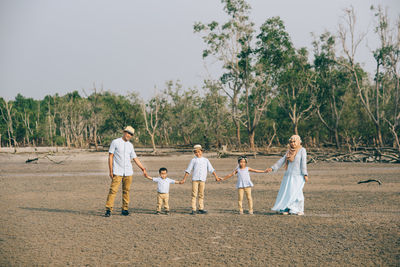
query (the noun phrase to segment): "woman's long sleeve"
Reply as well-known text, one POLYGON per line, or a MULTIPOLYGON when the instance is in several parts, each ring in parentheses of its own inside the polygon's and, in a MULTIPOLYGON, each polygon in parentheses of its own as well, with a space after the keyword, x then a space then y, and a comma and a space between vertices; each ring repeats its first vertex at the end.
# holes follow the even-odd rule
POLYGON ((301 160, 300 164, 301 172, 303 176, 308 176, 307 165, 307 154, 306 149, 302 149, 301 152, 301 160))
POLYGON ((286 155, 284 156, 280 159, 271 167, 274 172, 275 172, 281 167, 282 167, 285 162, 286 158, 286 155))

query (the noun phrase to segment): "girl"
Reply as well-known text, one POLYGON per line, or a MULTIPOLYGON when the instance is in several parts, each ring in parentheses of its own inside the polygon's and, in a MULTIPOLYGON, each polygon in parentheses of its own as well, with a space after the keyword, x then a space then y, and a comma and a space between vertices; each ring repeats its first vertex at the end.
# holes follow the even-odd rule
POLYGON ((253 183, 251 182, 249 172, 263 173, 267 171, 260 170, 256 170, 248 167, 246 167, 247 162, 247 158, 244 156, 242 156, 238 158, 238 162, 239 166, 230 174, 226 176, 222 179, 222 181, 228 179, 234 175, 237 174, 238 179, 236 185, 237 190, 238 188, 238 200, 239 214, 243 214, 243 208, 242 204, 244 192, 246 195, 248 202, 249 210, 249 214, 253 215, 253 202, 251 194, 251 187, 253 187, 253 183))
POLYGON ((266 172, 277 171, 281 166, 285 165, 286 170, 277 196, 275 204, 272 209, 273 210, 279 212, 284 215, 290 214, 295 215, 304 215, 304 200, 303 189, 304 185, 308 180, 306 150, 301 145, 301 138, 297 135, 293 135, 289 140, 289 149, 286 154, 271 167, 265 170, 266 172))

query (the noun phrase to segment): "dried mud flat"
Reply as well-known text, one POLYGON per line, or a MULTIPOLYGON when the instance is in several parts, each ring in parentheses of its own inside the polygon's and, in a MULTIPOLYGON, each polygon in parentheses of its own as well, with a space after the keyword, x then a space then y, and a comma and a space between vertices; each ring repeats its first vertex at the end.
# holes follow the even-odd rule
MULTIPOLYGON (((270 211, 275 199, 284 170, 271 174, 252 174, 255 215, 237 215, 236 204, 235 176, 221 184, 208 177, 205 201, 209 214, 189 216, 191 184, 171 185, 170 196, 171 215, 154 215, 156 200, 156 184, 140 176, 137 167, 131 191, 130 217, 120 216, 121 192, 118 192, 113 217, 104 218, 104 206, 110 180, 107 176, 107 152, 60 152, 51 158, 57 161, 65 160, 61 165, 44 158, 35 163, 26 164, 25 160, 34 155, 25 153, 18 154, 0 153, 0 266, 304 266, 400 266, 400 165, 388 164, 332 163, 309 164, 310 182, 305 185, 305 216, 281 216, 270 211), (357 184, 360 180, 377 178, 384 182, 380 187, 377 183, 357 184)), ((192 154, 164 157, 140 157, 152 176, 157 175, 157 169, 164 166, 169 169, 169 178, 181 179, 192 154)), ((236 165, 234 158, 216 159, 212 153, 207 155, 220 176, 228 174, 236 165)), ((263 169, 275 162, 278 157, 258 157, 249 161, 249 167, 263 169)))

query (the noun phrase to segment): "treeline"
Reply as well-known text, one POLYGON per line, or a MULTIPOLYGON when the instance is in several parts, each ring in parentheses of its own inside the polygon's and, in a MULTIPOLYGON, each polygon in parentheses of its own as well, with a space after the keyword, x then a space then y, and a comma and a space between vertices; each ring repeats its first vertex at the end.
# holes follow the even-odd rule
POLYGON ((202 89, 185 88, 178 82, 168 82, 161 92, 147 101, 141 100, 138 94, 120 95, 93 88, 89 95, 75 91, 63 96, 47 96, 41 101, 19 95, 12 102, 0 98, 0 145, 5 146, 62 146, 86 148, 90 146, 108 145, 111 139, 120 136, 122 128, 131 124, 136 130, 134 144, 146 146, 176 146, 200 143, 208 147, 219 147, 226 145, 232 148, 248 148, 252 150, 286 144, 288 137, 295 133, 301 135, 307 146, 334 146, 338 148, 345 146, 349 148, 361 146, 394 147, 399 149, 400 95, 399 90, 400 32, 400 21, 392 25, 386 13, 381 7, 371 8, 379 45, 370 55, 377 65, 374 73, 368 73, 356 59, 357 49, 364 40, 365 35, 358 35, 355 30, 356 22, 355 11, 351 8, 346 10, 337 34, 327 32, 314 38, 313 51, 302 48, 295 48, 280 17, 269 18, 257 30, 249 18, 250 6, 243 0, 223 1, 225 11, 229 18, 227 22, 195 23, 194 28, 195 33, 201 35, 206 45, 203 55, 221 61, 224 74, 217 80, 206 80, 202 89))

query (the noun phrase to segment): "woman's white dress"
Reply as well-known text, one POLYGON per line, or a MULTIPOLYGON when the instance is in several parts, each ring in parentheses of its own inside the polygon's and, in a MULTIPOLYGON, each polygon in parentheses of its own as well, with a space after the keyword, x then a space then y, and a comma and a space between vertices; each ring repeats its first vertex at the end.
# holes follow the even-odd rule
MULTIPOLYGON (((304 176, 308 175, 307 170, 307 157, 306 150, 303 146, 297 153, 293 162, 289 161, 287 170, 286 170, 274 205, 272 210, 277 211, 285 211, 289 210, 290 213, 295 214, 300 212, 304 212, 304 201, 303 188, 305 183, 304 176)), ((275 172, 281 167, 285 164, 286 158, 286 154, 272 166, 273 171, 275 172)))

